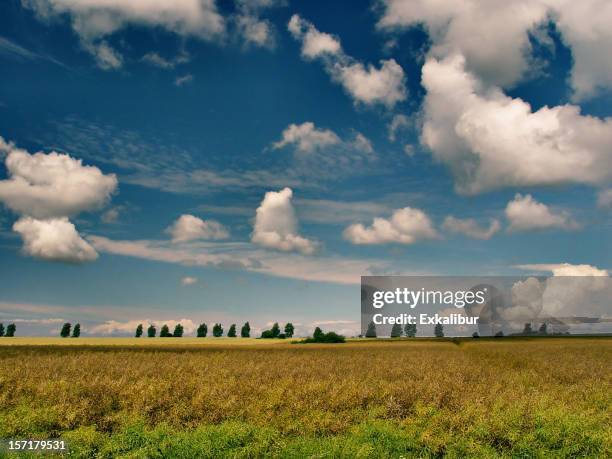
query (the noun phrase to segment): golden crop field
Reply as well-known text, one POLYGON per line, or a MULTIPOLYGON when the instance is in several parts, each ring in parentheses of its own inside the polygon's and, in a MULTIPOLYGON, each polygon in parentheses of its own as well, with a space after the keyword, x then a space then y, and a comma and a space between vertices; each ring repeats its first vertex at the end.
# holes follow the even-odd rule
POLYGON ((180 457, 319 457, 612 457, 612 339, 565 338, 474 340, 362 340, 334 345, 306 345, 255 340, 200 341, 187 346, 187 338, 130 346, 131 341, 101 346, 97 340, 75 339, 89 345, 55 346, 25 338, 11 346, 0 346, 0 438, 66 438, 74 457, 180 457))
POLYGON ((115 337, 79 337, 78 339, 57 337, 22 337, 3 338, 0 342, 0 348, 2 345, 25 346, 124 346, 150 346, 157 347, 164 346, 179 347, 202 346, 206 347, 215 346, 246 346, 265 345, 284 344, 283 340, 265 340, 254 338, 247 338, 209 337, 205 338, 187 337, 182 337, 179 339, 171 337, 164 338, 158 337, 153 338, 115 337))

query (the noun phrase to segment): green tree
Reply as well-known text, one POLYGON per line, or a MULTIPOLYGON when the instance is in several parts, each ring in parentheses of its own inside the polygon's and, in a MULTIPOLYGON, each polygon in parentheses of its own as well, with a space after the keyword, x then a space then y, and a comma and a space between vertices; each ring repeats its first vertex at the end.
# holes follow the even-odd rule
POLYGON ((184 332, 184 328, 180 323, 175 326, 172 336, 175 337, 182 337, 184 332))
POLYGON ((287 323, 284 329, 286 337, 290 338, 293 336, 294 332, 294 327, 292 323, 287 323))
POLYGON ((136 329, 135 333, 135 337, 138 338, 142 336, 143 332, 143 325, 141 324, 139 324, 136 329))
POLYGON ((215 323, 215 324, 213 327, 213 336, 216 337, 221 337, 223 334, 223 329, 221 324, 219 323, 215 323))
POLYGON ((280 333, 280 329, 279 324, 275 322, 272 327, 271 329, 272 335, 275 339, 276 338, 278 337, 280 333))
POLYGON ((149 338, 157 336, 156 335, 156 327, 152 324, 150 324, 147 331, 147 335, 149 338))
POLYGON ((14 337, 16 330, 16 325, 13 323, 12 323, 8 325, 6 329, 6 337, 14 337))
POLYGON ((325 335, 320 327, 316 327, 313 334, 313 338, 316 340, 320 340, 325 335))
POLYGON ((203 324, 200 324, 197 330, 197 337, 206 337, 208 331, 207 326, 205 323, 201 323, 203 324))
POLYGON ((416 336, 417 330, 416 324, 406 324, 404 328, 404 333, 406 337, 414 337, 416 336))
POLYGON ((401 325, 396 323, 392 327, 391 334, 391 338, 395 338, 403 336, 402 335, 402 327, 401 325))
POLYGON ((76 323, 73 329, 72 336, 74 338, 78 338, 80 335, 80 323, 76 323))
POLYGON ((365 336, 367 337, 365 338, 376 338, 377 336, 376 327, 373 321, 369 323, 365 336))
POLYGON ((69 336, 70 334, 71 328, 71 324, 69 323, 64 323, 62 327, 60 332, 60 336, 64 338, 69 336))
POLYGON ((434 328, 434 332, 435 336, 439 338, 444 337, 443 325, 438 323, 439 324, 436 324, 434 328))
POLYGON ((273 334, 271 330, 264 330, 263 332, 262 330, 261 338, 268 339, 274 338, 273 334))
POLYGON ((169 337, 173 336, 170 334, 169 328, 167 324, 165 324, 161 327, 160 332, 160 337, 169 337))
POLYGON ((248 321, 243 325, 243 326, 241 329, 241 337, 244 338, 249 338, 250 336, 250 325, 248 321))
POLYGON ((525 323, 524 327, 523 334, 528 335, 533 333, 532 327, 531 323, 525 323))
POLYGON ((233 338, 237 337, 236 328, 236 324, 231 324, 231 325, 228 331, 227 336, 233 338))
POLYGON ((4 324, 0 323, 0 337, 4 336, 5 332, 4 324))

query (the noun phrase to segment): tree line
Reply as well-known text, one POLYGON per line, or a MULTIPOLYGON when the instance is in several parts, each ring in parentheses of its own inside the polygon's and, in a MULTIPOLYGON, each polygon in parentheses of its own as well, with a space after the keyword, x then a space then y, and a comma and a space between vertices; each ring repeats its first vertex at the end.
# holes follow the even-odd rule
MULTIPOLYGON (((407 324, 403 327, 399 324, 394 324, 392 327, 390 337, 393 338, 398 338, 403 336, 408 337, 416 337, 417 332, 417 328, 416 324, 407 324)), ((377 336, 376 326, 373 321, 368 324, 365 336, 367 338, 376 338, 377 336)), ((444 329, 442 324, 436 324, 434 328, 434 335, 437 337, 444 337, 444 329)))
MULTIPOLYGON (((284 333, 281 333, 279 323, 275 323, 270 330, 264 330, 261 335, 261 338, 289 338, 293 337, 295 328, 292 323, 287 323, 284 328, 284 333)), ((170 332, 170 328, 165 324, 160 328, 159 337, 182 337, 184 333, 184 328, 179 322, 175 327, 173 332, 170 332)), ((204 338, 208 336, 208 325, 205 323, 201 323, 196 330, 196 337, 204 338)), ((222 337, 224 333, 223 325, 219 323, 215 323, 212 327, 212 337, 222 337)), ((240 333, 240 337, 245 338, 251 337, 251 326, 247 320, 241 328, 240 333)), ((226 334, 227 337, 234 338, 238 337, 236 324, 231 324, 226 334)), ((157 327, 151 323, 147 329, 147 337, 157 337, 157 327)), ((140 338, 144 333, 144 328, 143 324, 138 324, 135 331, 135 337, 140 338)))
POLYGON ((14 337, 16 332, 16 325, 13 323, 10 324, 5 328, 3 323, 0 323, 0 337, 5 337, 3 336, 10 337, 14 337))

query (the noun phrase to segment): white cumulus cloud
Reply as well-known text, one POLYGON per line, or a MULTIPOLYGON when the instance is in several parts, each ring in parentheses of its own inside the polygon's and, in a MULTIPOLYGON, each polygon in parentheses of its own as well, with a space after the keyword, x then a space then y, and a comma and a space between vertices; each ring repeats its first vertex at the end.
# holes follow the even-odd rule
POLYGON ((408 207, 396 210, 392 215, 390 219, 380 218, 381 217, 374 218, 371 226, 367 227, 360 223, 351 225, 344 230, 343 235, 345 239, 355 244, 384 244, 389 243, 412 244, 419 240, 428 239, 436 239, 438 235, 430 219, 422 210, 408 207))
POLYGON ((298 221, 291 201, 294 192, 289 188, 285 188, 277 192, 271 191, 266 193, 260 205, 257 209, 251 241, 261 246, 282 251, 296 251, 308 255, 315 252, 317 245, 315 241, 302 237, 298 232, 298 221))
POLYGON ((281 139, 273 144, 273 148, 278 149, 282 148, 288 145, 294 145, 298 151, 307 153, 322 149, 332 145, 340 144, 341 140, 334 132, 328 129, 322 129, 315 127, 314 122, 305 122, 301 124, 291 124, 282 132, 281 139))
POLYGON ((367 105, 382 104, 388 107, 392 107, 397 103, 406 99, 407 95, 405 84, 405 75, 401 66, 394 59, 380 60, 380 67, 378 68, 371 64, 365 66, 362 62, 357 62, 347 65, 336 63, 333 68, 333 77, 342 84, 345 89, 354 99, 367 105))
POLYGON ((98 209, 106 204, 117 187, 117 177, 113 174, 104 174, 96 167, 83 165, 82 161, 60 153, 52 152, 47 154, 40 152, 31 154, 6 142, 0 137, 0 151, 7 152, 5 163, 9 178, 0 181, 0 201, 13 211, 41 219, 74 215, 86 210, 98 209))
POLYGON ((612 20, 612 4, 605 0, 489 0, 485 2, 473 0, 445 1, 433 0, 383 0, 384 10, 378 26, 384 29, 402 28, 422 24, 427 30, 432 41, 431 57, 443 58, 454 53, 460 53, 466 57, 468 71, 472 72, 488 83, 510 88, 539 66, 533 58, 531 39, 540 37, 543 42, 550 41, 546 27, 549 21, 553 22, 565 45, 571 49, 573 61, 570 81, 576 98, 592 97, 598 90, 612 87, 612 62, 607 56, 612 43, 612 29, 609 25, 612 20))
POLYGON ((33 257, 51 261, 58 261, 72 263, 81 263, 95 260, 98 256, 96 250, 80 236, 75 227, 66 217, 43 220, 38 220, 31 217, 22 217, 14 223, 13 230, 21 235, 23 242, 23 253, 33 257))
POLYGON ((77 263, 95 260, 99 256, 94 248, 80 236, 68 217, 87 210, 97 210, 106 204, 117 187, 117 177, 113 174, 105 175, 96 167, 83 165, 81 161, 64 154, 53 152, 47 154, 40 152, 31 154, 0 137, 0 153, 6 153, 5 164, 9 178, 0 181, 0 202, 21 216, 13 225, 13 230, 19 234, 23 241, 22 253, 45 260, 77 263))
POLYGON ((457 190, 462 193, 471 194, 505 186, 548 185, 564 183, 600 184, 612 179, 612 157, 609 153, 609 147, 612 143, 612 118, 602 119, 581 114, 578 105, 564 105, 551 108, 545 107, 533 112, 529 104, 520 99, 507 97, 499 88, 486 86, 465 68, 465 58, 459 54, 441 60, 429 58, 423 68, 423 84, 427 91, 424 107, 424 121, 421 140, 431 151, 435 159, 449 166, 455 178, 457 190))
POLYGON ((129 1, 119 0, 22 0, 23 4, 33 10, 40 19, 47 20, 55 17, 66 16, 70 19, 72 27, 79 37, 84 48, 94 56, 102 69, 119 68, 122 64, 122 58, 118 51, 112 48, 102 39, 130 25, 141 25, 161 28, 182 36, 193 36, 203 39, 209 40, 222 36, 225 31, 225 20, 219 13, 214 0, 133 0, 129 1))
POLYGON ((381 60, 378 68, 371 64, 365 65, 344 53, 339 39, 327 33, 321 32, 311 23, 297 15, 293 15, 288 24, 288 29, 294 38, 302 43, 301 54, 307 60, 320 59, 333 80, 339 83, 355 102, 367 105, 381 104, 389 108, 406 99, 407 93, 405 82, 405 74, 401 66, 393 59, 381 60))
POLYGON ((261 13, 265 10, 274 7, 285 6, 284 0, 236 0, 235 2, 238 11, 234 19, 238 33, 246 46, 252 46, 271 49, 275 47, 276 37, 275 29, 271 21, 261 18, 261 13))
POLYGON ((341 53, 342 49, 341 44, 339 39, 330 34, 321 32, 315 28, 313 24, 305 20, 298 15, 293 15, 288 24, 288 29, 294 38, 302 42, 302 47, 301 52, 303 57, 310 59, 316 58, 323 54, 328 54, 332 55, 341 53))
POLYGON ((220 223, 214 220, 204 220, 189 214, 183 214, 165 231, 172 236, 172 241, 176 243, 185 242, 202 239, 203 240, 216 240, 227 239, 229 236, 229 231, 220 223))
POLYGON ((566 263, 559 263, 555 264, 531 264, 517 266, 518 268, 531 271, 551 272, 553 276, 542 281, 545 286, 542 301, 542 316, 583 316, 600 317, 609 315, 609 300, 612 289, 607 270, 586 264, 577 265, 566 263))
POLYGON ((576 265, 568 263, 555 263, 551 264, 530 264, 518 265, 517 268, 532 271, 549 272, 553 274, 553 276, 574 276, 578 277, 583 276, 604 277, 609 276, 607 270, 599 268, 598 267, 586 264, 582 264, 576 265))
POLYGON ((509 231, 519 231, 538 230, 550 228, 557 228, 569 230, 579 229, 579 225, 571 217, 566 211, 553 212, 548 206, 535 200, 530 194, 524 195, 517 193, 514 199, 508 203, 505 212, 507 218, 509 222, 509 231))

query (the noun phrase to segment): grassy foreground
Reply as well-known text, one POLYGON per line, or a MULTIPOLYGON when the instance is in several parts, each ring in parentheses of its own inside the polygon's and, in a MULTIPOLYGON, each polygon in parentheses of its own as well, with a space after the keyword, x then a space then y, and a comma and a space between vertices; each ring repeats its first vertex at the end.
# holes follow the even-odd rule
POLYGON ((0 437, 62 437, 70 442, 73 457, 187 458, 206 457, 553 457, 612 457, 612 339, 550 339, 535 340, 401 341, 354 342, 338 345, 301 345, 265 342, 186 345, 175 341, 137 346, 115 345, 56 346, 26 345, 0 346, 0 437))

